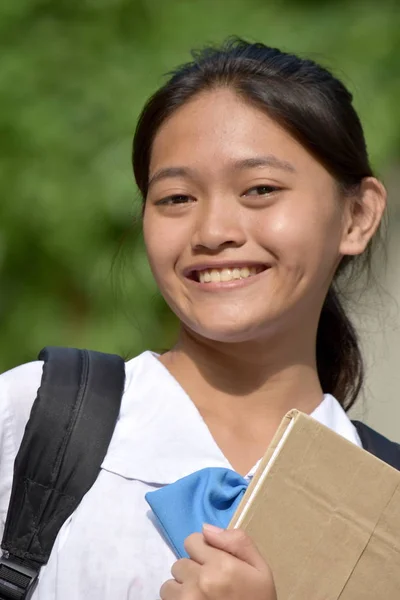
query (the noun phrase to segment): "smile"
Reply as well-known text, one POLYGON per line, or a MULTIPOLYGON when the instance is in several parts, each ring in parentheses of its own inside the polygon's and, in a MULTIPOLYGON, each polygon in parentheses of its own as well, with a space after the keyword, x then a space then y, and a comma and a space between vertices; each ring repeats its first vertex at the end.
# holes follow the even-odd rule
POLYGON ((257 265, 245 265, 237 265, 218 267, 201 267, 198 269, 193 269, 186 275, 190 280, 206 286, 214 287, 213 284, 218 286, 225 284, 230 284, 229 287, 236 284, 241 284, 243 280, 247 280, 259 274, 268 269, 268 266, 259 264, 257 265))
POLYGON ((246 279, 255 275, 262 270, 262 267, 257 267, 252 266, 248 267, 239 268, 235 267, 230 268, 216 269, 204 270, 195 272, 198 281, 202 283, 209 283, 226 282, 234 280, 246 279))

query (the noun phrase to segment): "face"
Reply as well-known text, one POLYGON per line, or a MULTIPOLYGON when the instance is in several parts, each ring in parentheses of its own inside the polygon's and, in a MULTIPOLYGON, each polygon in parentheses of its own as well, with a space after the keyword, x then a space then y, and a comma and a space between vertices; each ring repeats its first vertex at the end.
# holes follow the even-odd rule
POLYGON ((149 188, 144 214, 144 234, 150 265, 161 292, 186 329, 206 339, 221 342, 240 342, 267 339, 270 334, 285 329, 317 328, 320 309, 340 257, 345 227, 344 204, 332 176, 288 133, 261 111, 246 103, 230 90, 221 89, 202 93, 176 111, 159 129, 153 144, 149 174, 149 188))

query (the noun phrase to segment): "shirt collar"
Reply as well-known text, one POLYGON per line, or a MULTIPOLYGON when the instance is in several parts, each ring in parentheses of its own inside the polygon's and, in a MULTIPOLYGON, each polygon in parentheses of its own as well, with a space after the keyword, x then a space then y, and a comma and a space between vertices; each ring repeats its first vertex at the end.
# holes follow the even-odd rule
MULTIPOLYGON (((158 485, 171 483, 195 471, 208 467, 223 467, 233 469, 215 441, 199 412, 190 398, 176 380, 158 359, 155 353, 146 351, 126 364, 126 383, 119 416, 107 454, 101 468, 131 479, 135 479, 158 485)), ((310 415, 354 443, 361 446, 356 430, 337 400, 332 395, 325 395, 323 401, 310 415)), ((255 471, 256 466, 248 474, 249 479, 255 471)))

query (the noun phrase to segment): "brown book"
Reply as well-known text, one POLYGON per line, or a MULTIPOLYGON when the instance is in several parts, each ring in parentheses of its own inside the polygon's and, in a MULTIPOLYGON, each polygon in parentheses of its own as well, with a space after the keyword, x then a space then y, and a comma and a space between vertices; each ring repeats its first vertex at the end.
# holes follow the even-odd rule
POLYGON ((228 528, 241 528, 248 532, 271 567, 274 575, 279 600, 400 600, 400 472, 350 442, 310 417, 293 409, 284 418, 256 472, 228 528))

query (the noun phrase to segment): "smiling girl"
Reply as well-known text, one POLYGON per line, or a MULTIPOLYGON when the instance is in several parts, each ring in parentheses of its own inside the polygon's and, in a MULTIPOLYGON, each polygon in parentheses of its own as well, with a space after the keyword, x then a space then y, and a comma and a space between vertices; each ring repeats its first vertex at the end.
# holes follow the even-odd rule
MULTIPOLYGON (((181 322, 176 345, 161 356, 148 351, 126 363, 126 382, 120 416, 98 479, 61 530, 33 597, 42 600, 227 600, 275 600, 273 574, 249 538, 241 531, 226 531, 207 526, 185 539, 186 557, 178 559, 160 531, 144 496, 204 468, 219 467, 236 471, 249 481, 285 413, 294 408, 309 414, 355 444, 363 446, 356 429, 345 413, 356 399, 362 383, 362 361, 356 335, 336 292, 336 279, 357 260, 368 264, 371 244, 385 210, 386 192, 369 165, 362 128, 345 86, 320 65, 263 45, 231 40, 219 48, 208 48, 194 56, 193 62, 180 66, 146 104, 138 123, 134 141, 133 164, 135 177, 143 198, 143 232, 150 265, 162 295, 181 322)), ((13 461, 42 375, 41 361, 15 368, 1 377, 0 517, 3 525, 9 499, 13 461)))

